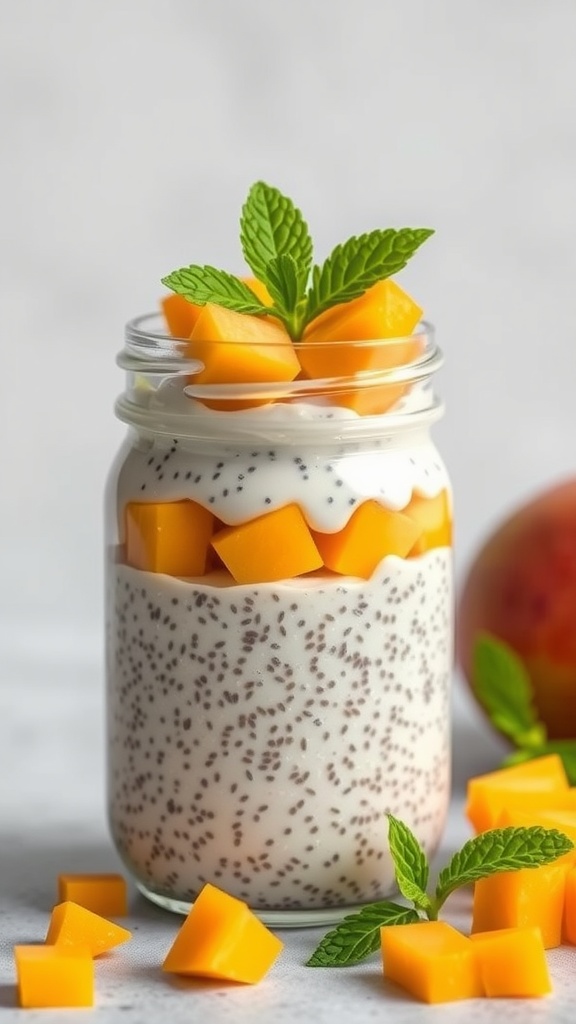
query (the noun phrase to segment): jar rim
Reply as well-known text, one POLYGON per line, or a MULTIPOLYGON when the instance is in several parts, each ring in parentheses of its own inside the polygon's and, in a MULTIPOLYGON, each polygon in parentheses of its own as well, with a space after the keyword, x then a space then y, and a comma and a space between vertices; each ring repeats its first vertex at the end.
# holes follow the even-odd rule
MULTIPOLYGON (((396 430, 428 424, 441 416, 443 407, 432 391, 430 379, 443 363, 443 355, 436 343, 433 324, 423 319, 412 334, 402 337, 345 341, 293 341, 287 337, 286 345, 300 353, 324 353, 329 373, 332 363, 338 364, 338 353, 369 351, 366 368, 356 369, 349 363, 347 370, 330 376, 300 375, 292 380, 225 382, 206 380, 205 363, 187 353, 188 339, 175 338, 167 332, 161 313, 145 313, 130 320, 125 327, 125 345, 116 362, 128 374, 127 392, 116 403, 116 413, 120 419, 139 428, 182 436, 199 437, 211 432, 250 437, 266 430, 289 435, 315 430, 316 435, 362 436, 375 435, 385 429, 396 430), (414 392, 415 400, 375 413, 348 413, 345 397, 352 392, 369 397, 377 388, 408 389, 414 392), (407 361, 400 358, 407 353, 413 356, 407 361), (163 389, 167 389, 166 402, 162 401, 163 389), (294 413, 298 407, 302 413, 301 419, 294 413), (175 394, 179 396, 177 408, 173 401, 175 394)), ((244 341, 207 342, 228 347, 247 345, 244 341)), ((267 342, 278 350, 282 344, 267 342)))

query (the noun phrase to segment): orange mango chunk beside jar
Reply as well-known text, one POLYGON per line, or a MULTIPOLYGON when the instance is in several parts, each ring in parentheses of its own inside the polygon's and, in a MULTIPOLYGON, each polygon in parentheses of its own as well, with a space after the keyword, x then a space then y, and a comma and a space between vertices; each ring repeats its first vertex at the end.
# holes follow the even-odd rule
POLYGON ((45 944, 72 949, 88 950, 91 956, 95 957, 131 939, 131 932, 100 915, 69 900, 57 905, 53 908, 46 937, 45 944))
POLYGON ((536 867, 498 873, 478 880, 474 886, 472 926, 472 934, 506 928, 539 927, 545 948, 554 948, 561 945, 566 876, 571 862, 563 857, 552 863, 536 867))
POLYGON ((102 874, 59 874, 58 879, 58 896, 59 902, 72 901, 89 910, 104 917, 118 917, 125 916, 128 912, 128 898, 126 881, 121 875, 112 873, 102 874))
POLYGON ((386 926, 381 929, 381 945, 384 976, 398 984, 415 997, 427 1003, 438 1003, 479 997, 484 995, 476 952, 471 941, 445 921, 423 921, 402 925, 386 926))
POLYGON ((52 945, 16 945, 14 949, 17 983, 17 998, 20 1008, 53 1008, 86 1007, 92 1006, 94 1002, 94 961, 88 950, 68 949, 52 945))
POLYGON ((538 926, 505 928, 473 934, 471 938, 477 957, 482 985, 486 996, 493 998, 508 997, 531 998, 546 995, 552 991, 552 987, 541 934, 538 926))
POLYGON ((276 959, 284 944, 260 921, 244 902, 207 883, 196 898, 163 963, 163 970, 172 973, 251 984, 261 981, 276 959))
POLYGON ((558 755, 552 754, 469 779, 467 789, 467 800, 465 812, 477 833, 495 827, 500 814, 505 808, 513 806, 518 809, 544 807, 560 794, 566 794, 570 787, 562 761, 558 755))

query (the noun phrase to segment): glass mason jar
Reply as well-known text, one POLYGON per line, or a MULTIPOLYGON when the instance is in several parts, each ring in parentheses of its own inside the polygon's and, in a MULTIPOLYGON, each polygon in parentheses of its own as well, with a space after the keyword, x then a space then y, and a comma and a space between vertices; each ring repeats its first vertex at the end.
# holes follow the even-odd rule
POLYGON ((130 428, 107 486, 107 669, 109 821, 115 845, 141 891, 161 905, 184 913, 206 881, 246 901, 269 925, 331 924, 350 908, 388 896, 396 887, 387 841, 387 811, 407 823, 430 855, 439 843, 447 811, 450 781, 450 690, 453 638, 450 484, 429 429, 443 411, 430 382, 442 359, 431 326, 424 323, 411 338, 347 343, 300 343, 295 347, 304 372, 292 383, 208 384, 202 379, 203 364, 187 357, 186 342, 167 337, 159 316, 151 314, 130 321, 119 363, 128 377, 115 411, 130 428), (317 376, 327 364, 341 368, 338 376, 317 376))

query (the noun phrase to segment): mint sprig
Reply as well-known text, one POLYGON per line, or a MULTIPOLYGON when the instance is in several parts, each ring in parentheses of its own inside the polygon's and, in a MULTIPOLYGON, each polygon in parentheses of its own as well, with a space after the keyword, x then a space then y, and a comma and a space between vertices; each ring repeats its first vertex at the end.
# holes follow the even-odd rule
POLYGON ((307 325, 327 309, 361 296, 373 284, 401 270, 423 242, 433 234, 432 229, 410 228, 377 230, 351 238, 336 247, 322 264, 313 266, 312 242, 308 226, 300 211, 291 200, 274 187, 260 181, 252 185, 242 209, 240 224, 240 240, 245 259, 254 274, 267 288, 273 300, 272 306, 264 306, 245 283, 228 273, 209 266, 192 265, 172 272, 161 280, 164 285, 198 305, 213 302, 242 313, 277 317, 294 341, 300 340, 307 325))
POLYGON ((389 815, 389 843, 399 888, 404 896, 416 905, 412 909, 390 901, 382 901, 364 906, 358 913, 346 917, 323 938, 307 962, 307 966, 345 966, 360 963, 380 947, 380 927, 436 919, 441 907, 455 890, 478 880, 500 872, 534 868, 550 863, 574 848, 572 840, 561 831, 536 827, 511 827, 487 831, 469 840, 440 872, 433 896, 424 892, 429 873, 428 861, 416 838, 406 824, 389 815))
POLYGON ((479 702, 485 709, 494 727, 511 741, 517 749, 504 760, 505 766, 556 752, 561 757, 570 784, 576 784, 576 740, 548 740, 546 726, 538 717, 533 701, 533 689, 529 675, 521 659, 509 645, 487 632, 480 632, 475 640, 472 655, 472 688, 479 702))

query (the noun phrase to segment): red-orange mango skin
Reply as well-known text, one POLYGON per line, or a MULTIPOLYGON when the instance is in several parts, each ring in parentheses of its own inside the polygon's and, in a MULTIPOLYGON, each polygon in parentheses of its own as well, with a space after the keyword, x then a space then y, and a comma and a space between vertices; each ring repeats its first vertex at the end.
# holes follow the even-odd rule
POLYGON ((576 479, 570 479, 538 495, 506 519, 485 542, 469 569, 458 601, 457 622, 457 659, 467 680, 471 682, 471 660, 474 641, 479 631, 487 631, 509 644, 521 657, 531 678, 537 712, 547 727, 550 738, 576 737, 576 479))

